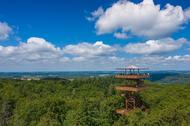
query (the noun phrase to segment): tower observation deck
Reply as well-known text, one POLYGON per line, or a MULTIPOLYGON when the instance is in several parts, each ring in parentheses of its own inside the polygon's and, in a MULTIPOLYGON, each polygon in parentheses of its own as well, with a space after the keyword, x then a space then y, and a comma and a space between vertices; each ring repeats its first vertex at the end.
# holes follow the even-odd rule
POLYGON ((142 68, 134 66, 128 66, 130 67, 122 68, 118 68, 119 74, 115 75, 115 78, 119 79, 123 79, 127 80, 127 83, 124 85, 120 86, 116 86, 115 89, 123 92, 122 96, 126 97, 125 98, 125 108, 121 109, 117 109, 116 112, 117 113, 123 115, 128 115, 128 112, 133 109, 138 108, 142 109, 143 111, 145 108, 145 107, 142 102, 135 94, 147 88, 144 84, 144 79, 148 78, 150 77, 149 73, 142 72, 140 71, 148 69, 146 68, 142 68))

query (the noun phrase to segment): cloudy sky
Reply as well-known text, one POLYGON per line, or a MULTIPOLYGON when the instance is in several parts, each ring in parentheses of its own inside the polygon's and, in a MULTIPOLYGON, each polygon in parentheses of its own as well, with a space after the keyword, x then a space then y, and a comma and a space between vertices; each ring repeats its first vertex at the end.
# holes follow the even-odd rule
POLYGON ((110 0, 108 1, 102 0, 19 0, 0 0, 0 71, 58 71, 109 70, 113 70, 118 67, 122 67, 132 65, 148 67, 152 70, 190 70, 190 0, 117 0, 110 0))

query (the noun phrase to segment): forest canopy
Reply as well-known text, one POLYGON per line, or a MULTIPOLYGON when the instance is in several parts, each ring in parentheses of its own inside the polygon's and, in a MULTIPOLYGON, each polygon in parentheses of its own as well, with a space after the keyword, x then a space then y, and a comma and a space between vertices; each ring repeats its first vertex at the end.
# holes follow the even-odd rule
POLYGON ((137 108, 133 111, 130 112, 128 116, 123 116, 115 114, 115 109, 118 108, 124 107, 124 98, 120 94, 121 92, 114 91, 114 86, 126 83, 125 81, 116 79, 112 77, 97 77, 95 78, 79 78, 71 81, 60 79, 56 79, 34 80, 28 81, 9 79, 0 79, 0 126, 122 126, 126 125, 133 126, 168 126, 185 126, 190 124, 190 84, 160 84, 146 81, 147 89, 138 94, 141 99, 148 107, 148 111, 144 112, 137 108))

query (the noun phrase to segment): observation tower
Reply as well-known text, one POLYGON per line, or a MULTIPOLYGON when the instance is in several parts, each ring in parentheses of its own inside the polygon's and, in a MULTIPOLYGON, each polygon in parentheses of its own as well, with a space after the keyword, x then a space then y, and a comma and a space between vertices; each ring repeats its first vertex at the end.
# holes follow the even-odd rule
POLYGON ((140 108, 141 110, 145 110, 146 108, 141 100, 137 97, 137 93, 147 88, 146 87, 144 84, 144 79, 149 78, 149 73, 145 73, 140 71, 142 70, 146 70, 147 68, 138 67, 131 65, 133 66, 131 66, 124 68, 118 68, 119 74, 115 75, 115 78, 120 79, 124 79, 128 82, 124 85, 120 86, 116 86, 115 89, 123 92, 122 96, 126 97, 125 98, 125 108, 120 109, 116 109, 116 113, 123 115, 128 115, 128 112, 136 108, 140 108))

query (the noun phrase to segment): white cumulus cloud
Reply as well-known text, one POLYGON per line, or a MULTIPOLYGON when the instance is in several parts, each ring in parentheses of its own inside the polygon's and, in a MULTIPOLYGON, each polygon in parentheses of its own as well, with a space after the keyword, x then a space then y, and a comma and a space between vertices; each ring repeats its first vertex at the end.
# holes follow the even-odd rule
POLYGON ((169 56, 165 59, 171 61, 173 61, 171 62, 180 61, 190 61, 190 55, 186 54, 187 55, 181 55, 169 56))
POLYGON ((77 44, 78 45, 68 45, 65 47, 64 48, 64 53, 70 54, 75 56, 79 56, 81 58, 75 58, 78 60, 84 59, 84 57, 89 58, 104 56, 106 56, 113 55, 113 54, 116 50, 116 49, 109 45, 104 44, 102 41, 98 41, 93 44, 85 42, 77 44))
POLYGON ((38 67, 47 67, 51 65, 55 67, 58 65, 60 67, 65 66, 76 66, 79 62, 88 64, 88 63, 92 64, 95 62, 103 63, 105 59, 106 60, 112 61, 117 59, 117 57, 113 54, 117 51, 116 50, 115 48, 109 45, 103 43, 102 41, 98 41, 94 43, 85 42, 74 45, 66 45, 65 47, 61 48, 62 47, 57 47, 50 42, 42 38, 35 37, 31 37, 25 42, 23 42, 16 46, 0 46, 0 60, 1 58, 0 65, 3 66, 8 65, 13 66, 16 64, 21 67, 21 66, 26 65, 31 65, 31 68, 35 66, 38 67))
POLYGON ((171 38, 164 38, 166 39, 154 40, 149 40, 144 43, 130 43, 125 46, 124 50, 129 53, 136 54, 156 54, 166 52, 172 51, 181 48, 183 44, 187 42, 187 40, 183 38, 176 40, 175 40, 171 38))
POLYGON ((190 19, 190 7, 186 9, 184 15, 185 13, 185 17, 187 21, 190 19))
POLYGON ((93 21, 97 18, 103 14, 104 14, 104 11, 102 7, 99 7, 98 9, 91 13, 91 16, 86 18, 88 21, 93 21))
POLYGON ((151 38, 158 38, 167 37, 172 33, 176 31, 181 28, 181 27, 189 18, 189 9, 185 10, 183 10, 181 6, 174 6, 170 4, 166 4, 164 8, 161 8, 160 5, 155 5, 153 1, 154 0, 144 0, 140 3, 137 4, 127 0, 122 0, 115 3, 104 11, 101 11, 101 15, 95 16, 93 16, 97 18, 96 22, 95 27, 97 31, 97 34, 102 34, 115 32, 119 30, 138 36, 143 36, 151 38))
POLYGON ((0 46, 0 57, 5 60, 10 60, 15 62, 34 61, 39 61, 43 60, 52 59, 59 57, 61 55, 62 55, 60 48, 55 47, 54 45, 42 38, 32 37, 28 39, 27 42, 21 44, 17 46, 11 46, 3 47, 5 46, 0 46))
POLYGON ((190 68, 190 55, 186 54, 187 55, 178 55, 168 56, 152 55, 137 57, 130 58, 126 59, 124 63, 122 62, 119 63, 124 64, 123 66, 127 66, 132 64, 133 65, 146 67, 152 70, 189 70, 190 68))
POLYGON ((114 37, 118 38, 119 39, 128 39, 130 37, 128 35, 124 33, 116 32, 115 34, 114 32, 114 37))
POLYGON ((2 41, 8 39, 9 36, 12 31, 12 28, 5 22, 0 22, 0 41, 2 41))
MULTIPOLYGON (((114 70, 119 66, 127 66, 133 64, 133 65, 150 67, 152 69, 170 69, 177 68, 181 69, 182 67, 189 70, 190 62, 190 55, 187 54, 183 55, 152 55, 138 55, 135 57, 128 57, 128 55, 121 55, 118 50, 114 46, 108 45, 102 42, 103 41, 98 41, 94 43, 88 42, 83 42, 78 44, 68 45, 64 47, 57 47, 50 42, 42 38, 32 37, 25 42, 23 42, 16 46, 0 46, 0 67, 1 71, 37 71, 41 70, 45 71, 54 70, 114 70)), ((175 49, 183 45, 187 40, 183 39, 174 40, 168 37, 168 41, 162 42, 161 40, 157 41, 153 41, 153 45, 159 46, 155 49, 157 53, 160 48, 165 49, 167 45, 170 48, 175 49), (159 47, 161 42, 162 47, 159 47), (174 45, 179 42, 179 45, 174 45), (162 45, 164 42, 166 45, 162 45)), ((143 50, 149 50, 149 47, 143 50)), ((155 51, 149 51, 150 54, 155 51)), ((141 47, 138 51, 142 51, 141 47)), ((172 50, 168 49, 166 50, 172 50)))

